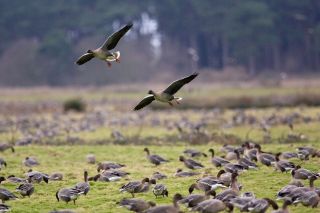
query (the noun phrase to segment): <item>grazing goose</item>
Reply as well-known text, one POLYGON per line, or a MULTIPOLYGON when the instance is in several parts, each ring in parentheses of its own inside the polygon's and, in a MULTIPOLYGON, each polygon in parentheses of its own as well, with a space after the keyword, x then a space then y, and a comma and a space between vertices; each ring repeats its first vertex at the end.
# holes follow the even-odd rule
POLYGON ((223 211, 227 209, 228 208, 230 212, 233 210, 233 206, 228 204, 229 203, 225 203, 220 200, 216 199, 211 199, 200 202, 197 206, 196 206, 192 208, 192 211, 196 211, 202 213, 215 213, 223 211))
POLYGON ((239 164, 232 163, 228 163, 224 165, 224 170, 230 173, 239 173, 245 169, 249 169, 248 168, 247 166, 246 168, 239 164))
POLYGON ((27 177, 29 183, 35 183, 33 182, 40 183, 42 180, 47 183, 49 182, 49 176, 46 174, 36 171, 29 170, 29 171, 30 172, 26 173, 26 177, 27 177))
POLYGON ((163 184, 156 184, 153 189, 153 193, 156 197, 157 198, 159 196, 163 196, 161 197, 167 196, 168 198, 168 192, 167 187, 163 184))
POLYGON ((58 202, 61 200, 66 202, 67 203, 71 201, 75 204, 75 202, 77 199, 83 192, 79 191, 78 189, 72 188, 62 188, 56 192, 56 198, 58 202))
POLYGON ((176 173, 175 174, 176 177, 188 177, 198 175, 201 173, 190 171, 184 171, 181 169, 177 169, 176 173))
POLYGON ((277 200, 279 200, 287 198, 292 192, 294 190, 297 188, 299 188, 299 186, 294 185, 290 184, 288 185, 283 187, 277 194, 277 200))
POLYGON ((275 155, 276 161, 275 165, 274 165, 276 170, 280 170, 281 172, 285 172, 290 171, 296 168, 295 164, 291 162, 284 160, 280 160, 279 157, 281 154, 282 153, 278 153, 275 155))
POLYGON ((257 150, 257 157, 258 161, 264 165, 269 166, 276 161, 276 159, 274 155, 269 153, 265 153, 261 151, 261 147, 258 143, 256 146, 257 150))
POLYGON ((182 152, 186 155, 187 155, 193 158, 194 157, 198 157, 202 156, 206 157, 208 156, 204 153, 194 149, 187 149, 182 152))
POLYGON ((156 204, 155 203, 150 201, 148 202, 145 201, 141 199, 131 198, 132 199, 124 198, 119 203, 120 206, 123 207, 124 207, 131 211, 141 213, 139 212, 143 212, 152 207, 156 206, 156 204))
POLYGON ((191 194, 185 197, 178 202, 182 204, 187 204, 187 207, 190 208, 197 206, 197 205, 203 201, 204 201, 210 198, 210 195, 214 197, 215 197, 216 193, 214 190, 210 190, 212 191, 206 191, 204 195, 198 194, 191 194))
POLYGON ((230 188, 223 191, 218 194, 217 194, 215 198, 224 202, 228 202, 233 198, 237 197, 238 196, 240 191, 239 184, 237 182, 237 178, 238 174, 237 173, 233 173, 232 175, 232 179, 231 183, 230 188))
POLYGON ((283 152, 281 155, 281 157, 285 159, 298 158, 298 154, 293 152, 283 152))
POLYGON ((258 169, 258 166, 252 161, 246 158, 242 158, 238 159, 238 164, 239 164, 245 168, 252 169, 258 169))
POLYGON ((90 186, 88 182, 88 172, 86 171, 84 171, 84 182, 77 183, 74 188, 75 188, 81 192, 85 195, 89 192, 90 188, 90 186))
POLYGON ((320 200, 319 193, 318 193, 315 191, 306 191, 308 192, 304 192, 301 194, 296 198, 295 198, 293 203, 295 204, 300 203, 304 206, 309 206, 313 208, 315 208, 317 207, 320 200))
POLYGON ((121 192, 126 192, 131 193, 132 197, 134 197, 134 194, 137 193, 143 192, 145 189, 145 183, 148 183, 148 185, 150 181, 149 178, 145 178, 141 181, 133 181, 126 184, 122 186, 119 190, 121 192))
POLYGON ((27 182, 27 180, 22 178, 16 177, 14 175, 10 175, 7 177, 7 181, 11 182, 12 183, 23 183, 27 182))
POLYGON ((11 149, 12 152, 15 152, 15 150, 13 146, 5 143, 0 143, 0 152, 2 152, 8 149, 11 149))
POLYGON ((24 183, 20 185, 15 189, 24 197, 27 196, 29 197, 33 194, 34 190, 34 186, 30 183, 24 183))
POLYGON ((17 197, 11 192, 6 189, 2 188, 0 188, 0 199, 2 200, 2 204, 3 203, 8 200, 15 200, 17 197))
POLYGON ((54 210, 48 213, 77 213, 75 211, 67 209, 62 209, 64 210, 54 210))
POLYGON ((244 211, 245 207, 253 200, 255 199, 255 195, 251 192, 246 192, 241 195, 241 196, 233 198, 230 200, 230 204, 231 204, 235 207, 239 209, 241 212, 244 211))
POLYGON ((289 213, 288 206, 291 205, 292 202, 289 200, 285 200, 283 203, 282 207, 280 208, 282 209, 275 210, 270 213, 289 213))
POLYGON ((169 162, 160 156, 155 154, 151 155, 150 156, 150 152, 148 148, 144 148, 144 152, 145 151, 147 155, 147 159, 153 164, 157 166, 163 163, 167 162, 169 162))
POLYGON ((228 172, 227 172, 224 170, 220 170, 217 175, 217 179, 219 179, 225 186, 229 187, 231 183, 232 179, 232 173, 228 172))
POLYGON ((93 58, 95 57, 107 62, 108 65, 110 68, 111 64, 110 62, 115 61, 120 62, 120 52, 118 51, 114 52, 110 52, 110 50, 114 49, 119 41, 130 29, 133 25, 132 23, 128 23, 127 25, 122 28, 118 31, 109 36, 102 46, 94 50, 89 50, 76 61, 76 64, 81 65, 89 61, 93 58))
POLYGON ((152 176, 152 179, 160 180, 165 179, 168 177, 166 175, 159 172, 154 172, 152 176))
POLYGON ((182 199, 183 198, 181 194, 175 194, 173 198, 173 205, 165 205, 153 207, 145 211, 145 213, 180 213, 179 208, 178 201, 182 199))
POLYGON ((55 181, 59 181, 63 180, 63 174, 61 173, 54 173, 50 175, 49 178, 50 180, 55 181))
POLYGON ((202 164, 195 161, 191 159, 187 159, 183 156, 180 156, 179 159, 181 162, 184 162, 184 164, 187 168, 192 169, 200 169, 205 167, 202 164))
POLYGON ((123 164, 121 164, 113 162, 101 162, 103 163, 98 163, 97 171, 100 172, 100 170, 118 169, 126 166, 123 164))
POLYGON ((227 152, 225 157, 224 158, 229 161, 236 160, 240 159, 240 154, 238 150, 236 148, 235 150, 228 152, 227 152))
POLYGON ((2 158, 0 158, 0 171, 3 167, 7 167, 7 165, 6 161, 2 158))
POLYGON ((239 148, 226 144, 225 144, 221 147, 220 151, 223 152, 227 153, 231 152, 235 152, 234 151, 239 149, 239 148))
POLYGON ((35 158, 31 157, 26 157, 24 161, 23 159, 23 164, 28 167, 33 167, 39 165, 39 163, 35 158))
POLYGON ((310 191, 315 191, 314 184, 314 182, 317 178, 314 176, 310 178, 309 183, 309 187, 296 187, 289 191, 289 193, 285 194, 283 194, 283 198, 286 199, 290 199, 288 200, 294 201, 298 198, 303 195, 303 193, 310 191))
POLYGON ((219 167, 223 166, 228 163, 231 163, 223 158, 219 157, 215 157, 215 153, 213 149, 212 148, 207 151, 211 152, 211 157, 212 155, 211 162, 212 162, 214 166, 219 167))
POLYGON ((265 198, 261 199, 255 199, 253 200, 246 206, 244 211, 246 211, 246 210, 250 212, 257 213, 265 213, 269 207, 271 205, 274 210, 276 210, 278 209, 278 205, 272 200, 268 198, 265 198))
POLYGON ((244 149, 244 156, 250 160, 251 161, 257 161, 257 148, 256 150, 255 146, 249 146, 251 145, 247 142, 242 145, 242 146, 244 149))
POLYGON ((0 176, 0 185, 4 180, 5 182, 6 178, 2 176, 0 176))
POLYGON ((91 154, 88 154, 86 157, 86 159, 87 163, 91 164, 95 164, 96 162, 96 160, 95 155, 91 154))
POLYGON ((11 207, 7 205, 2 203, 1 205, 0 203, 0 213, 3 213, 11 211, 11 207))
POLYGON ((205 192, 213 190, 216 190, 218 188, 226 188, 220 180, 210 177, 205 177, 198 180, 189 187, 189 192, 191 195, 195 188, 196 189, 201 190, 205 192))
POLYGON ((139 110, 148 105, 153 101, 156 100, 160 102, 169 103, 172 107, 173 105, 173 101, 175 101, 178 105, 180 100, 183 98, 179 97, 174 97, 174 94, 178 91, 186 84, 190 82, 199 75, 197 74, 199 73, 195 73, 191 75, 173 82, 167 88, 161 92, 158 93, 151 90, 149 90, 148 95, 145 97, 143 99, 134 109, 135 110, 139 110))
POLYGON ((315 157, 317 154, 317 150, 315 148, 309 147, 298 147, 297 150, 299 152, 306 152, 313 157, 315 157))
POLYGON ((296 168, 291 171, 292 178, 297 179, 304 180, 309 179, 314 176, 317 177, 318 177, 320 176, 316 173, 306 169, 302 168, 298 165, 296 168))

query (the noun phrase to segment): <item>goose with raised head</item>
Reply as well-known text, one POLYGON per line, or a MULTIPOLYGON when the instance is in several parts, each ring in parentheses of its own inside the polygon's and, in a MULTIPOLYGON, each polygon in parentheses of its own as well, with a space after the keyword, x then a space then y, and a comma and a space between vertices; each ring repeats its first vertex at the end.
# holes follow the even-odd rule
POLYGON ((191 159, 188 159, 183 156, 180 156, 179 159, 179 161, 183 162, 186 167, 190 169, 200 169, 205 167, 200 163, 191 159))
POLYGON ((228 202, 233 198, 237 197, 238 196, 240 191, 239 184, 237 182, 237 178, 238 174, 236 173, 232 173, 231 179, 232 177, 230 188, 223 191, 217 194, 215 198, 224 202, 228 202))
POLYGON ((109 36, 102 46, 94 50, 89 50, 79 58, 76 62, 76 64, 81 65, 89 61, 94 58, 97 58, 101 60, 106 61, 109 67, 111 66, 111 62, 113 61, 120 62, 120 51, 111 52, 116 46, 121 38, 130 30, 133 25, 132 23, 128 23, 127 25, 123 27, 118 31, 109 36))
POLYGON ((90 188, 90 185, 88 181, 88 173, 85 169, 84 174, 84 182, 77 183, 74 187, 76 189, 83 193, 85 195, 89 192, 90 188))
POLYGON ((133 198, 123 198, 118 204, 122 207, 124 207, 131 211, 136 212, 138 213, 143 212, 152 207, 156 206, 156 204, 155 203, 150 201, 148 202, 145 201, 141 199, 133 198))
POLYGON ((146 210, 145 213, 180 213, 178 202, 180 200, 183 198, 181 194, 175 194, 173 198, 173 205, 164 205, 153 207, 149 209, 146 210))
POLYGON ((230 163, 230 162, 223 158, 219 157, 215 157, 215 153, 214 149, 211 148, 208 150, 211 154, 211 161, 214 166, 219 167, 223 166, 228 163, 230 163))
POLYGON ((154 154, 151 155, 149 150, 148 148, 144 148, 144 153, 145 151, 147 155, 147 159, 153 164, 157 166, 163 163, 169 162, 167 160, 162 157, 158 155, 154 154))
POLYGON ((173 82, 164 90, 160 92, 156 92, 152 90, 149 90, 148 95, 143 98, 137 106, 135 106, 134 111, 139 110, 143 108, 148 105, 155 100, 159 102, 167 103, 172 106, 174 102, 178 104, 179 104, 180 99, 181 101, 183 99, 180 97, 174 97, 175 93, 179 91, 184 85, 189 83, 190 82, 198 76, 198 73, 193 73, 193 74, 173 82))

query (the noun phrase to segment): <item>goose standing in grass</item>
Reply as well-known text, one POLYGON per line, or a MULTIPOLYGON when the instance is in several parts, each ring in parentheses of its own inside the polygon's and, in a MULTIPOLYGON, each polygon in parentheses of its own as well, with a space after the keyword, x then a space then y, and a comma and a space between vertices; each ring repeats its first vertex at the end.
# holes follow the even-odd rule
POLYGON ((187 159, 183 156, 180 156, 179 159, 182 163, 183 162, 186 167, 190 169, 200 169, 205 167, 202 164, 191 159, 187 159))
POLYGON ((165 205, 153 207, 145 211, 145 213, 180 213, 179 208, 178 201, 182 199, 183 198, 181 194, 175 194, 173 198, 173 205, 165 205))
POLYGON ((168 197, 169 194, 167 188, 164 184, 156 184, 153 189, 153 193, 156 197, 157 198, 159 196, 165 197, 164 196, 168 197))
POLYGON ((75 202, 77 199, 83 192, 80 191, 80 190, 73 188, 62 188, 56 192, 56 198, 58 202, 61 200, 67 203, 71 201, 75 204, 75 202))
POLYGON ((4 168, 5 167, 7 167, 7 165, 6 161, 2 158, 0 158, 0 170, 4 168))
POLYGON ((181 169, 177 169, 176 173, 175 174, 176 177, 188 177, 197 175, 201 174, 199 172, 189 171, 184 171, 181 169))
POLYGON ((159 172, 154 172, 152 176, 152 179, 160 180, 165 179, 168 177, 166 175, 159 172))
POLYGON ((179 203, 184 204, 186 204, 188 208, 191 208, 196 206, 203 201, 204 201, 210 198, 210 196, 215 197, 216 193, 214 190, 209 190, 211 191, 206 191, 204 195, 202 194, 190 194, 179 201, 179 203))
POLYGON ((36 171, 29 170, 28 174, 27 172, 26 175, 27 179, 29 183, 35 183, 33 182, 40 183, 42 181, 46 182, 47 184, 49 181, 49 176, 46 174, 36 171))
POLYGON ((283 172, 291 171, 296 168, 295 164, 291 162, 284 160, 280 160, 279 157, 281 154, 282 153, 278 153, 275 155, 276 161, 274 165, 276 170, 281 170, 279 171, 283 172))
POLYGON ((237 178, 238 174, 237 173, 233 173, 231 178, 232 178, 231 184, 229 189, 227 189, 217 194, 215 198, 224 202, 228 202, 233 198, 237 197, 238 196, 240 191, 239 184, 237 182, 237 178))
POLYGON ((87 163, 91 164, 95 164, 96 163, 96 159, 95 155, 91 154, 88 154, 86 157, 86 159, 87 163))
POLYGON ((248 169, 248 167, 245 167, 239 164, 235 163, 228 163, 224 165, 224 170, 230 173, 239 173, 245 169, 248 169))
POLYGON ((11 200, 15 200, 17 198, 13 193, 6 189, 2 188, 0 188, 0 198, 2 201, 3 204, 5 201, 11 200))
POLYGON ((89 192, 90 188, 90 184, 88 182, 88 172, 86 171, 84 171, 84 182, 77 183, 74 188, 75 188, 81 192, 83 192, 84 196, 85 195, 89 192))
POLYGON ((145 153, 146 152, 148 160, 153 164, 157 166, 163 163, 169 162, 167 160, 158 155, 154 154, 151 155, 149 150, 148 148, 144 148, 145 153))
POLYGON ((113 162, 107 162, 109 161, 105 162, 98 163, 97 171, 100 172, 102 170, 118 169, 126 166, 123 164, 121 164, 113 162))
POLYGON ((112 60, 113 61, 120 62, 120 52, 118 51, 114 52, 110 52, 111 50, 115 48, 119 41, 130 29, 133 25, 132 23, 128 23, 127 25, 122 28, 118 31, 109 36, 102 46, 94 50, 89 50, 76 61, 76 64, 81 65, 87 62, 96 57, 97 58, 107 62, 107 63, 110 68, 112 60))
POLYGON ((230 204, 231 204, 235 207, 239 209, 241 212, 244 211, 245 207, 253 200, 256 198, 254 194, 255 193, 250 192, 246 192, 241 195, 241 196, 233 198, 230 200, 230 204))
POLYGON ((213 190, 216 190, 218 188, 226 188, 220 180, 210 177, 205 177, 200 179, 199 179, 189 187, 189 194, 191 194, 194 190, 195 189, 201 190, 205 192, 213 190))
POLYGON ((272 200, 268 198, 265 198, 261 199, 256 199, 252 200, 245 208, 244 211, 247 211, 255 213, 265 213, 270 206, 271 205, 274 210, 276 210, 278 209, 278 205, 272 200))
POLYGON ((295 198, 293 203, 296 204, 300 203, 304 206, 309 206, 313 208, 315 208, 317 207, 320 200, 319 193, 320 192, 312 191, 308 191, 301 194, 296 198, 295 198))
POLYGON ((16 177, 13 175, 9 175, 6 180, 9 182, 14 183, 25 183, 28 181, 26 179, 22 178, 16 177))
POLYGON ((49 177, 50 180, 55 181, 59 181, 63 180, 63 174, 58 172, 56 173, 52 173, 49 177))
POLYGON ((141 199, 131 198, 132 199, 124 198, 119 203, 119 205, 126 208, 131 211, 141 213, 139 212, 143 212, 152 207, 156 206, 156 204, 155 203, 150 201, 148 202, 145 201, 141 199))
POLYGON ((319 174, 316 173, 306 169, 302 168, 298 165, 299 166, 295 166, 297 167, 291 171, 292 178, 298 180, 306 180, 311 178, 312 177, 319 177, 319 174))
POLYGON ((39 164, 39 163, 35 158, 31 157, 26 157, 24 161, 23 159, 23 164, 28 167, 32 167, 40 165, 39 164))
POLYGON ((33 194, 34 190, 34 186, 30 183, 24 183, 20 185, 15 189, 24 197, 27 196, 29 197, 33 194))
POLYGON ((229 203, 225 203, 220 200, 214 199, 210 199, 201 202, 196 206, 192 208, 192 211, 196 211, 202 213, 217 213, 225 210, 228 208, 230 212, 233 210, 233 206, 228 204, 229 203))
POLYGON ((7 205, 2 203, 1 205, 0 203, 0 213, 3 213, 11 211, 11 207, 7 205))
POLYGON ((6 151, 7 149, 11 149, 12 152, 15 152, 15 150, 13 146, 6 143, 0 143, 0 152, 6 151))
POLYGON ((242 146, 244 149, 244 156, 247 158, 251 161, 257 161, 257 153, 256 144, 252 145, 251 146, 249 142, 247 142, 242 145, 242 146))
POLYGON ((273 154, 262 152, 261 147, 259 144, 257 146, 256 144, 257 152, 257 157, 258 161, 264 165, 269 166, 271 166, 276 160, 275 156, 273 154))
POLYGON ((172 106, 174 102, 178 104, 179 104, 179 101, 183 99, 180 97, 175 97, 174 94, 180 90, 184 85, 192 81, 192 80, 198 76, 198 73, 195 73, 191 75, 175 81, 170 84, 166 89, 160 92, 154 92, 153 90, 149 90, 148 95, 144 97, 142 101, 133 109, 135 110, 139 110, 143 108, 148 105, 155 100, 161 102, 167 103, 172 106))
POLYGON ((194 149, 187 149, 183 151, 184 154, 189 156, 193 158, 195 157, 199 157, 202 156, 207 157, 207 154, 204 153, 194 149))
POLYGON ((207 150, 211 153, 211 161, 214 166, 219 167, 223 166, 228 163, 230 163, 230 162, 223 158, 219 157, 215 157, 215 153, 214 149, 210 148, 212 149, 207 150))
POLYGON ((149 178, 145 178, 141 181, 133 181, 126 184, 122 186, 119 190, 121 192, 126 192, 131 193, 132 197, 134 197, 134 194, 137 193, 143 192, 145 189, 145 183, 148 183, 148 185, 150 181, 149 178))

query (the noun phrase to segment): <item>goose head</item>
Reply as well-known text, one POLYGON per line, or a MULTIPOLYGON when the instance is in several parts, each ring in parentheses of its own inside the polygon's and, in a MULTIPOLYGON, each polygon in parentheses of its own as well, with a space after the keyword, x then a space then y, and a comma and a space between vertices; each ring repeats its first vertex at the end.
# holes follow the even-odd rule
POLYGON ((150 182, 149 178, 145 178, 141 181, 143 184, 147 182, 149 183, 150 182))
POLYGON ((189 190, 188 188, 189 194, 193 194, 192 193, 194 190, 195 189, 199 188, 198 187, 196 183, 192 183, 194 184, 190 185, 189 190))
POLYGON ((148 153, 146 154, 149 155, 150 153, 150 152, 148 148, 144 148, 144 152, 148 153))
POLYGON ((150 94, 154 95, 156 93, 152 90, 150 90, 149 89, 148 94, 150 94))
POLYGON ((179 156, 179 161, 184 162, 185 161, 185 157, 183 156, 179 156))
POLYGON ((211 147, 208 151, 212 154, 212 157, 214 157, 214 151, 211 147))
POLYGON ((93 53, 93 51, 91 50, 87 50, 87 53, 93 53))

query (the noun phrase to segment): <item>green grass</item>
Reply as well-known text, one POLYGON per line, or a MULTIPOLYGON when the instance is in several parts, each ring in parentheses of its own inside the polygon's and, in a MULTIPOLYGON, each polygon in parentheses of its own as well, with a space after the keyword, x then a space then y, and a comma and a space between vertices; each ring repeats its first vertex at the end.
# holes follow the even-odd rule
MULTIPOLYGON (((69 208, 76 209, 77 212, 127 212, 126 210, 117 206, 116 202, 123 198, 132 196, 130 194, 122 193, 118 191, 122 184, 126 183, 128 180, 122 180, 118 182, 109 183, 105 182, 90 182, 91 190, 87 196, 82 196, 77 200, 76 205, 56 201, 55 196, 55 192, 62 187, 69 187, 82 180, 82 174, 85 168, 89 171, 89 176, 96 174, 96 166, 87 164, 85 160, 85 156, 90 153, 95 154, 98 161, 103 161, 107 160, 127 164, 124 170, 132 173, 129 177, 130 180, 139 180, 145 177, 150 177, 154 171, 159 171, 168 175, 169 178, 160 182, 166 184, 169 190, 169 198, 161 198, 155 199, 151 191, 147 193, 139 194, 135 197, 154 201, 158 204, 170 203, 174 193, 180 193, 186 196, 188 187, 198 177, 184 178, 176 178, 173 175, 177 168, 184 168, 183 164, 178 161, 178 157, 186 147, 182 146, 153 146, 149 147, 151 152, 155 152, 170 160, 169 163, 156 167, 152 165, 147 161, 143 152, 144 146, 120 146, 112 145, 108 146, 41 146, 17 147, 16 152, 12 153, 7 151, 1 155, 6 159, 9 166, 1 171, 1 175, 6 175, 13 174, 17 176, 23 176, 27 169, 21 165, 22 159, 27 156, 36 156, 41 164, 33 170, 49 173, 56 172, 62 172, 64 175, 64 180, 59 182, 54 182, 35 184, 35 193, 29 198, 20 198, 14 201, 8 201, 7 203, 12 206, 12 212, 47 212, 53 209, 60 209, 69 208)), ((239 181, 243 186, 243 191, 252 191, 259 197, 264 197, 275 198, 275 194, 279 189, 290 181, 290 174, 275 172, 272 168, 268 168, 260 165, 259 171, 249 171, 245 172, 239 177, 239 181)), ((264 145, 264 150, 276 152, 290 150, 294 151, 295 146, 281 145, 264 145)), ((298 162, 303 166, 317 171, 320 160, 316 157, 307 162, 298 162)), ((215 176, 218 170, 211 165, 208 158, 201 158, 200 161, 207 167, 201 172, 208 171, 215 176)), ((291 207, 292 212, 314 212, 314 210, 299 206, 297 207, 291 207)), ((217 146, 211 145, 199 146, 195 148, 203 151, 207 151, 209 147, 217 148, 217 146)), ((2 186, 13 191, 16 185, 9 183, 3 183, 2 186)))

